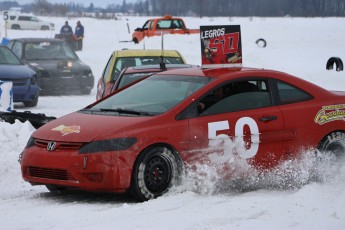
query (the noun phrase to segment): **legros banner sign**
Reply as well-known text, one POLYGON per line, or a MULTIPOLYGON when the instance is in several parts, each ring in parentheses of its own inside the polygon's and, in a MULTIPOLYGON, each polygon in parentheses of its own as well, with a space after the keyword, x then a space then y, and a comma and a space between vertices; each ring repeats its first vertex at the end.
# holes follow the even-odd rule
POLYGON ((223 67, 242 67, 242 51, 241 40, 240 25, 217 25, 215 26, 200 26, 201 51, 202 63, 202 68, 223 67))

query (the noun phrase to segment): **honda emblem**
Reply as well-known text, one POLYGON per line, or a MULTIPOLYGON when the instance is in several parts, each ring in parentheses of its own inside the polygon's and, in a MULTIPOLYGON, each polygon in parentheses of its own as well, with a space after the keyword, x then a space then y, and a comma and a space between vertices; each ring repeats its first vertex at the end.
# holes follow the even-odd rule
POLYGON ((52 141, 48 143, 47 148, 48 151, 53 151, 56 147, 56 142, 52 141))

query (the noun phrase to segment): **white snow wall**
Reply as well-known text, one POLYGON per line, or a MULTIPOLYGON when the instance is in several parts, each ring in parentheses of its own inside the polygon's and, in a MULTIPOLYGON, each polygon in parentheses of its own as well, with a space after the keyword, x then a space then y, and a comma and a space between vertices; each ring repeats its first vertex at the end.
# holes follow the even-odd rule
POLYGON ((0 111, 5 112, 10 112, 13 108, 13 101, 12 82, 10 82, 0 81, 0 111))

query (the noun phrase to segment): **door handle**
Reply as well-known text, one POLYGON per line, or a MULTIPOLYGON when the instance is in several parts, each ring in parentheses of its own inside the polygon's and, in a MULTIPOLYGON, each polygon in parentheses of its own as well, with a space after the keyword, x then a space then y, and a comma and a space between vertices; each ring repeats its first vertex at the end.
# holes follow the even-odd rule
POLYGON ((263 122, 274 121, 272 120, 277 120, 277 116, 262 116, 264 117, 260 117, 259 120, 259 121, 263 122))

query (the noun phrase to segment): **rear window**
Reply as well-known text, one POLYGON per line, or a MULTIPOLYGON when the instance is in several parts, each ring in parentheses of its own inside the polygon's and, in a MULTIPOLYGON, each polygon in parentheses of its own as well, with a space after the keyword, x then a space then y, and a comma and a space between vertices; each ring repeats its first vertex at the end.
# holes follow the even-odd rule
MULTIPOLYGON (((151 65, 159 64, 161 61, 161 57, 156 56, 154 57, 133 57, 117 58, 116 62, 111 75, 111 81, 115 81, 118 77, 120 73, 124 68, 136 66, 151 65)), ((179 57, 164 57, 164 62, 167 64, 184 64, 184 61, 179 57)))
POLYGON ((312 96, 306 92, 296 87, 281 81, 278 81, 277 83, 277 87, 279 94, 280 103, 283 104, 287 104, 305 101, 310 100, 314 97, 312 96))

